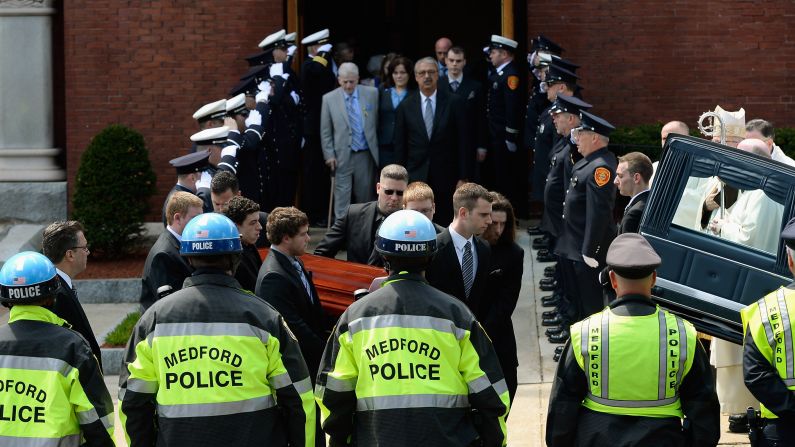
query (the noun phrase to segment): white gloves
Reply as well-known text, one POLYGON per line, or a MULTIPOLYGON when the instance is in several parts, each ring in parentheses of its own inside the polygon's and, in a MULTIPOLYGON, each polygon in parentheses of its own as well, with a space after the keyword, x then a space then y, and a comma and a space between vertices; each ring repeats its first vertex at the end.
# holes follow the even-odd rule
POLYGON ((589 267, 593 268, 597 268, 599 265, 598 261, 596 259, 583 255, 583 259, 584 261, 589 267))
POLYGON ((290 95, 294 101, 295 104, 298 105, 300 101, 300 99, 299 95, 295 92, 290 92, 290 95))
POLYGON ((528 64, 532 67, 535 67, 534 61, 537 54, 537 51, 533 51, 533 52, 527 55, 527 60, 528 64))
POLYGON ((258 110, 251 110, 248 117, 246 118, 245 123, 247 127, 254 125, 261 125, 262 123, 262 117, 258 110))
POLYGON ((330 44, 323 44, 318 50, 318 52, 327 52, 331 50, 332 49, 332 45, 330 44))
POLYGON ((269 73, 271 78, 283 75, 284 73, 283 68, 283 64, 279 63, 275 63, 270 66, 269 73))
POLYGON ((233 156, 231 157, 236 157, 237 147, 236 145, 232 144, 230 144, 222 149, 221 154, 222 157, 229 155, 233 156))
POLYGON ((262 81, 257 87, 259 91, 255 98, 257 102, 262 102, 266 103, 268 102, 271 90, 271 85, 269 81, 262 81))
POLYGON ((209 189, 211 185, 212 176, 206 171, 203 171, 200 178, 196 183, 197 190, 198 189, 204 188, 209 189))
POLYGON ((288 47, 287 51, 286 51, 288 56, 293 56, 297 49, 297 46, 293 45, 292 45, 288 47))
POLYGON ((517 147, 516 143, 512 142, 506 140, 505 142, 508 150, 510 152, 515 152, 517 151, 517 147))

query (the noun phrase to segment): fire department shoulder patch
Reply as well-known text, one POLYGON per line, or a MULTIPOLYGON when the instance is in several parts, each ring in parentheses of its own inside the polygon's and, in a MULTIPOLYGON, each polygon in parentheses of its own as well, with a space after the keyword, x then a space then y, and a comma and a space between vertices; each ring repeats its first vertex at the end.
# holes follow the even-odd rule
POLYGON ((594 173, 594 179, 597 185, 601 187, 609 183, 611 178, 611 172, 606 168, 602 167, 598 167, 594 173))
POLYGON ((512 75, 507 78, 507 86, 512 90, 514 90, 518 88, 519 82, 519 78, 516 76, 512 75))

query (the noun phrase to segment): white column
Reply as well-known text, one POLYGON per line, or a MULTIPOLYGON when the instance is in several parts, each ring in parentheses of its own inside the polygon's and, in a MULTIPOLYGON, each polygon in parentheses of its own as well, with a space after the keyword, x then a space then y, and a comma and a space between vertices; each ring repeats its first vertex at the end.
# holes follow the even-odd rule
POLYGON ((54 147, 53 114, 52 25, 52 17, 56 12, 52 5, 54 0, 0 0, 0 182, 60 181, 65 179, 65 173, 57 164, 55 158, 61 150, 54 147))

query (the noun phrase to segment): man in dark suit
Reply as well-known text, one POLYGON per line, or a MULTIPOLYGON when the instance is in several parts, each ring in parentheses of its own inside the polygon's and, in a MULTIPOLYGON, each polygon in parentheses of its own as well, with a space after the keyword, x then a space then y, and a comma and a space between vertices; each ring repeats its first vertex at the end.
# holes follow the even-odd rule
POLYGON ((376 185, 377 201, 350 205, 345 215, 336 221, 324 238, 316 248, 313 254, 333 258, 339 250, 347 249, 347 261, 379 266, 383 266, 382 257, 375 251, 374 240, 379 226, 388 215, 402 208, 402 197, 408 185, 408 173, 403 166, 393 164, 384 167, 381 171, 379 181, 376 185))
POLYGON ((615 183, 619 193, 624 196, 630 197, 630 201, 626 207, 619 228, 618 234, 631 232, 635 233, 639 232, 640 223, 649 193, 649 183, 653 173, 652 161, 645 154, 638 152, 632 152, 618 158, 615 183))
POLYGON ((480 163, 484 161, 487 153, 488 141, 488 129, 486 125, 485 102, 481 83, 476 80, 464 70, 467 65, 465 52, 463 48, 454 45, 448 52, 446 60, 448 71, 446 76, 442 76, 439 80, 439 88, 459 96, 465 101, 465 114, 467 134, 468 163, 470 171, 467 178, 477 180, 480 176, 480 163))
POLYGON ((184 192, 175 192, 167 205, 167 226, 150 250, 146 260, 142 277, 142 287, 140 300, 143 310, 147 309, 159 299, 157 291, 161 286, 167 285, 171 287, 171 293, 181 289, 185 278, 191 275, 193 270, 179 253, 182 232, 186 224, 194 217, 202 213, 203 201, 198 197, 192 194, 184 192))
POLYGON ((272 244, 267 257, 260 268, 256 281, 256 295, 268 302, 282 315, 299 342, 302 354, 307 364, 313 383, 315 378, 331 325, 322 309, 319 297, 312 281, 311 273, 306 270, 299 258, 304 254, 310 238, 308 231, 308 218, 304 213, 293 207, 278 207, 269 214, 266 231, 272 244))
MULTIPOLYGON (((423 182, 417 181, 409 184, 403 196, 403 209, 417 211, 424 215, 432 221, 436 211, 434 193, 430 186, 423 182)), ((437 234, 440 234, 446 228, 434 222, 433 224, 437 234)))
MULTIPOLYGON (((242 250, 240 262, 234 274, 235 278, 244 290, 254 291, 257 284, 256 280, 262 261, 256 245, 263 227, 260 222, 260 216, 259 205, 252 200, 239 195, 231 198, 228 202, 223 212, 238 228, 242 245, 242 250)), ((267 218, 267 213, 264 213, 267 218)))
POLYGON ((59 285, 57 290, 55 303, 52 310, 55 314, 69 323, 72 329, 81 334, 88 343, 101 368, 102 364, 101 351, 85 312, 80 303, 72 282, 73 278, 85 270, 89 253, 88 245, 82 225, 76 221, 60 221, 50 225, 43 231, 43 253, 55 265, 58 276, 59 285))
POLYGON ((483 186, 472 183, 466 183, 455 190, 452 201, 455 212, 455 217, 449 227, 437 236, 437 252, 426 272, 426 278, 431 285, 459 299, 469 307, 478 319, 482 321, 490 313, 486 299, 488 274, 490 265, 490 250, 488 244, 477 236, 483 233, 491 222, 492 196, 483 186))
MULTIPOLYGON (((436 62, 431 58, 425 58, 415 62, 415 78, 419 85, 419 91, 410 93, 398 107, 396 114, 394 141, 396 160, 408 169, 410 181, 423 181, 429 184, 441 203, 450 203, 456 187, 465 182, 469 178, 470 166, 467 147, 467 135, 465 115, 465 103, 459 96, 450 94, 448 90, 437 88, 439 74, 436 62)), ((447 207, 442 207, 436 212, 435 221, 444 224, 452 220, 452 210, 447 207)))

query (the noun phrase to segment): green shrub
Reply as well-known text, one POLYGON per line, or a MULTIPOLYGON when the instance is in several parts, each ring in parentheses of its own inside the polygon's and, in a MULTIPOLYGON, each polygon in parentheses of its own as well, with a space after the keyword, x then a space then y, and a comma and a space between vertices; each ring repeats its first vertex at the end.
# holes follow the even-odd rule
POLYGON ((775 142, 785 153, 787 155, 795 159, 795 129, 791 128, 779 128, 775 130, 775 142))
POLYGON ((80 221, 83 225, 92 250, 96 255, 109 258, 117 258, 128 252, 141 232, 143 220, 148 210, 148 200, 155 191, 155 176, 149 160, 143 137, 140 133, 120 125, 110 125, 93 138, 81 159, 77 174, 73 199, 73 218, 80 221))
POLYGON ((610 136, 610 148, 618 157, 627 153, 635 151, 642 152, 648 156, 653 160, 659 160, 661 148, 660 143, 660 134, 663 123, 657 123, 655 124, 647 124, 635 126, 626 126, 618 127, 610 136))
POLYGON ((112 331, 108 333, 104 342, 111 346, 125 346, 129 339, 135 325, 141 316, 140 312, 132 312, 125 317, 112 331))

